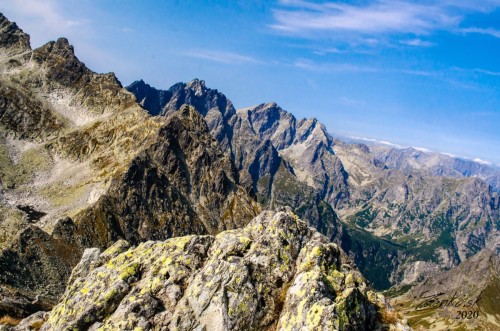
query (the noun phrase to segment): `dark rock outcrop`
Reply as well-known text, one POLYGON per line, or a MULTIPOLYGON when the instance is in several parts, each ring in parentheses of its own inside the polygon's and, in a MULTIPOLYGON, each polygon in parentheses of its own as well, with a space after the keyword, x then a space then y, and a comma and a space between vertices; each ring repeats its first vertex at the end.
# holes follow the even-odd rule
POLYGON ((0 286, 5 289, 0 297, 0 313, 15 317, 24 316, 38 309, 47 309, 63 291, 71 271, 87 247, 105 248, 124 238, 134 245, 147 240, 162 240, 175 236, 191 234, 216 234, 224 230, 243 226, 260 212, 260 207, 239 184, 238 173, 230 158, 210 134, 204 118, 190 107, 176 111, 171 109, 167 117, 153 118, 138 105, 133 95, 125 90, 113 74, 98 74, 91 71, 76 57, 72 46, 63 38, 34 50, 25 47, 20 57, 11 49, 19 49, 29 37, 1 16, 2 38, 0 57, 0 207, 0 226, 2 242, 0 246, 0 286), (30 219, 30 210, 36 210, 39 217, 30 219))
POLYGON ((29 40, 30 40, 29 36, 20 29, 14 22, 10 22, 1 12, 0 15, 0 52, 5 56, 11 56, 18 55, 24 52, 30 51, 31 49, 29 40))

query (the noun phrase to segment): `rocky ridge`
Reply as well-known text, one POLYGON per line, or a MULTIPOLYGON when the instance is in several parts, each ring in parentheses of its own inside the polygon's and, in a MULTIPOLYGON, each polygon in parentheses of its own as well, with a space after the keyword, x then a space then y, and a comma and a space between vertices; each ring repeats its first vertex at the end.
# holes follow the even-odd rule
POLYGON ((179 83, 164 91, 155 89, 141 81, 136 82, 127 87, 145 105, 149 105, 148 111, 153 114, 160 108, 160 117, 172 111, 181 104, 193 105, 205 118, 212 134, 227 150, 238 170, 241 182, 256 199, 265 207, 291 206, 299 216, 318 228, 322 233, 335 240, 342 236, 342 228, 332 206, 349 196, 345 184, 346 177, 341 164, 330 147, 333 141, 323 125, 315 119, 297 121, 293 115, 283 110, 274 103, 261 105, 236 111, 231 102, 220 92, 206 87, 205 82, 196 79, 188 83, 179 83))
POLYGON ((124 241, 119 241, 102 253, 96 249, 87 249, 82 260, 74 270, 64 295, 48 316, 36 315, 20 323, 26 327, 30 323, 43 323, 41 330, 87 329, 92 330, 158 330, 162 329, 185 330, 410 330, 382 296, 370 290, 361 275, 338 246, 332 243, 288 211, 279 210, 275 212, 264 212, 241 229, 222 232, 216 236, 192 236, 173 238, 163 242, 148 241, 132 248, 124 241))
POLYGON ((72 269, 78 262, 85 248, 92 247, 106 248, 119 239, 125 239, 133 244, 148 240, 161 240, 180 235, 195 234, 215 234, 224 230, 242 226, 260 212, 260 208, 239 184, 239 178, 231 159, 223 153, 219 143, 210 135, 203 117, 192 108, 186 107, 160 118, 151 117, 137 103, 134 96, 124 89, 113 74, 96 74, 76 58, 72 47, 64 37, 32 51, 29 46, 29 36, 2 15, 0 19, 1 36, 0 81, 0 238, 0 315, 23 316, 53 303, 62 292, 72 269))
MULTIPOLYGON (((239 171, 242 182, 251 187, 258 201, 265 206, 290 205, 298 215, 343 247, 375 286, 384 289, 396 284, 402 285, 416 283, 432 273, 452 267, 487 246, 498 247, 500 213, 498 196, 481 178, 459 176, 460 165, 442 165, 448 171, 440 171, 436 162, 418 161, 418 166, 411 160, 415 155, 388 151, 361 144, 347 144, 333 139, 322 124, 315 119, 298 120, 274 103, 264 104, 235 111, 230 101, 218 91, 207 88, 203 81, 194 80, 186 84, 180 83, 165 91, 156 90, 139 81, 126 88, 139 96, 145 96, 144 102, 160 101, 159 95, 166 96, 161 103, 155 103, 155 109, 161 109, 160 114, 169 112, 175 103, 188 103, 202 108, 201 114, 219 114, 205 116, 215 137, 229 143, 231 155, 239 171)), ((471 174, 485 170, 469 168, 471 174)))

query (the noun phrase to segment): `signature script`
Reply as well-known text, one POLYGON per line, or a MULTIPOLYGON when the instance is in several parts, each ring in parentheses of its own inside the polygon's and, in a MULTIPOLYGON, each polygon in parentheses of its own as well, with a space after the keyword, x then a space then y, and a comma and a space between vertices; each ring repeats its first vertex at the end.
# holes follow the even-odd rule
POLYGON ((467 294, 461 294, 456 291, 451 295, 444 293, 429 294, 430 291, 426 291, 421 294, 418 299, 424 299, 414 309, 418 311, 429 309, 444 308, 448 307, 463 308, 478 308, 478 302, 482 295, 482 291, 476 298, 472 298, 467 294))

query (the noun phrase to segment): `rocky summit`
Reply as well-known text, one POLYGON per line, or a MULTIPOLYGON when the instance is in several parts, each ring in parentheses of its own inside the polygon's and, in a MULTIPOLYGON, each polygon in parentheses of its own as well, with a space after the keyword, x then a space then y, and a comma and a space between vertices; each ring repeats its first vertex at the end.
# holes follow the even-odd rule
POLYGON ((49 314, 35 315, 25 320, 14 330, 34 324, 41 325, 41 330, 289 330, 409 330, 383 296, 370 290, 364 279, 340 248, 286 210, 263 212, 242 229, 222 232, 216 236, 185 236, 162 241, 149 241, 132 248, 126 241, 119 241, 102 253, 97 249, 86 250, 81 261, 73 271, 66 290, 59 302, 49 314))

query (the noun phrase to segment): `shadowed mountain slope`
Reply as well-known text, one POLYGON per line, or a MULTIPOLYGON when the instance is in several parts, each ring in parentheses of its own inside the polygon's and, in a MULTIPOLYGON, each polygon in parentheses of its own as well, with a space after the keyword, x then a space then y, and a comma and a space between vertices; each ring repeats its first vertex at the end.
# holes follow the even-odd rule
POLYGON ((134 96, 124 89, 113 74, 97 74, 88 69, 74 54, 73 48, 64 37, 34 50, 29 47, 29 36, 4 17, 0 16, 1 51, 0 56, 0 184, 0 288, 0 313, 21 316, 49 305, 61 294, 71 271, 86 247, 106 248, 120 238, 135 244, 147 240, 160 240, 187 234, 215 234, 221 231, 242 226, 260 212, 260 207, 239 184, 238 174, 231 160, 212 137, 202 116, 191 108, 185 107, 162 118, 151 117, 137 103, 134 96))

